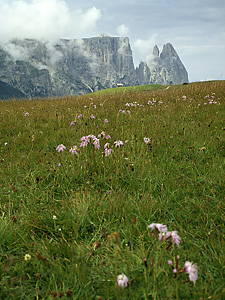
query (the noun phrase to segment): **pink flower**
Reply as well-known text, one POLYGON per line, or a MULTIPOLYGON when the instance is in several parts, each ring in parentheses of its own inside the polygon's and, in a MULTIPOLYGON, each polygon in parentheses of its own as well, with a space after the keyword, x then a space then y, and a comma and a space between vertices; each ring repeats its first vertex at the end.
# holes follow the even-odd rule
POLYGON ((176 244, 178 245, 176 246, 179 246, 181 238, 180 240, 180 238, 177 233, 177 231, 172 231, 171 235, 173 243, 176 244))
POLYGON ((109 142, 108 144, 107 142, 104 146, 104 149, 110 146, 109 142))
POLYGON ((106 135, 105 137, 106 139, 110 139, 112 137, 110 135, 106 135))
POLYGON ((95 149, 99 149, 100 148, 100 144, 99 139, 95 138, 97 139, 94 139, 93 145, 95 146, 95 149))
POLYGON ((83 115, 81 113, 79 116, 78 114, 78 119, 82 119, 83 117, 83 115))
POLYGON ((125 144, 121 141, 115 141, 114 143, 115 147, 119 147, 124 145, 125 144))
POLYGON ((57 146, 56 149, 58 152, 62 152, 67 148, 62 144, 61 144, 57 146))
POLYGON ((86 147, 88 145, 88 141, 86 140, 85 140, 80 143, 80 147, 86 147))
POLYGON ((112 150, 112 149, 105 148, 104 153, 105 151, 105 156, 109 156, 111 154, 112 150))
POLYGON ((162 224, 157 223, 153 223, 149 225, 148 228, 152 229, 153 231, 156 227, 158 231, 161 232, 165 232, 166 234, 167 230, 167 226, 162 224))
POLYGON ((168 264, 172 266, 173 265, 171 259, 170 261, 169 259, 168 264))
POLYGON ((70 154, 74 154, 72 155, 77 154, 75 155, 79 154, 77 152, 77 146, 74 146, 68 151, 72 153, 70 154))
POLYGON ((72 126, 76 124, 76 121, 72 121, 70 124, 70 126, 72 126))
POLYGON ((197 265, 192 263, 193 262, 186 261, 185 264, 184 269, 185 267, 185 271, 189 274, 189 279, 191 282, 192 280, 194 284, 198 277, 198 274, 197 265))
POLYGON ((159 240, 163 240, 167 241, 168 239, 172 238, 172 242, 171 243, 177 244, 179 247, 180 241, 181 240, 177 233, 177 231, 167 232, 163 231, 165 232, 160 232, 159 235, 159 240))
POLYGON ((145 137, 144 140, 145 143, 148 144, 150 143, 150 138, 145 137))
POLYGON ((128 286, 128 281, 129 281, 128 277, 124 274, 120 274, 122 275, 118 275, 117 278, 117 282, 118 286, 123 287, 123 288, 128 286))
POLYGON ((104 122, 107 123, 108 123, 108 119, 105 119, 104 122))
POLYGON ((90 117, 91 119, 95 119, 95 115, 94 117, 93 113, 90 117))

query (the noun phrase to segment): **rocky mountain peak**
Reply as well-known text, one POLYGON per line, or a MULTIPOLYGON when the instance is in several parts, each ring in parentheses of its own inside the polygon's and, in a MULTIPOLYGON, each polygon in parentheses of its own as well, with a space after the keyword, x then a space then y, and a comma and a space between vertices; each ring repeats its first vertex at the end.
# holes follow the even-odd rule
POLYGON ((152 52, 153 55, 158 57, 159 55, 159 50, 157 45, 156 44, 153 48, 153 54, 152 52))
POLYGON ((4 82, 13 88, 18 90, 27 97, 38 97, 61 96, 68 94, 73 94, 75 95, 84 94, 107 88, 116 87, 118 82, 126 86, 148 84, 152 83, 167 84, 175 84, 189 81, 187 71, 180 60, 175 50, 171 44, 164 45, 160 55, 157 45, 154 46, 151 59, 147 62, 141 62, 138 68, 134 67, 132 52, 128 37, 112 37, 103 35, 99 37, 87 38, 76 40, 60 40, 55 44, 45 41, 28 39, 20 40, 16 40, 0 45, 0 81, 4 82))

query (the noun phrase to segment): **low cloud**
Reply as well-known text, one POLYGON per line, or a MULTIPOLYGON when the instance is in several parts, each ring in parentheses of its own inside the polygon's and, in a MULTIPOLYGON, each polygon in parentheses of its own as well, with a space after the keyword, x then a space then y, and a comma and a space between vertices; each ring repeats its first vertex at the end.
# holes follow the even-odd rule
POLYGON ((133 43, 133 46, 140 56, 148 58, 146 57, 148 57, 152 54, 153 48, 157 41, 157 34, 154 34, 153 36, 146 40, 138 39, 133 43))
POLYGON ((127 37, 127 36, 129 32, 129 28, 123 24, 119 26, 118 26, 116 30, 118 35, 121 37, 127 37))
POLYGON ((101 11, 94 6, 86 11, 80 9, 76 9, 71 11, 65 1, 61 0, 33 0, 30 2, 22 0, 18 1, 12 1, 0 0, 0 4, 1 8, 0 13, 0 19, 1 23, 0 32, 0 40, 9 40, 15 38, 21 39, 26 38, 42 39, 54 41, 60 38, 76 38, 89 37, 98 34, 97 22, 101 17, 101 11))

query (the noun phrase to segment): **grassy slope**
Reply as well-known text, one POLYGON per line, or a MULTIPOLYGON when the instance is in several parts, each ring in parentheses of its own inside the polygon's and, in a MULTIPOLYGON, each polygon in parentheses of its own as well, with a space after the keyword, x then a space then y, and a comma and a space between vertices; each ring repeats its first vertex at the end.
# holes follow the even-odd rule
POLYGON ((67 299, 72 292, 71 299, 120 299, 224 299, 224 156, 224 115, 225 81, 192 84, 151 91, 130 91, 119 88, 116 93, 106 91, 79 97, 67 97, 51 101, 16 101, 0 103, 0 186, 1 237, 0 258, 1 269, 0 286, 0 299, 52 299, 63 292, 62 299, 67 299), (161 243, 152 237, 146 226, 153 222, 166 224, 169 230, 177 230, 181 240, 180 247, 174 246, 171 251, 166 250, 168 242, 161 243), (175 279, 167 261, 172 260, 174 264, 179 254, 181 270, 186 260, 198 263, 198 278, 194 286, 192 282, 181 284, 188 278, 188 274, 181 274, 175 279), (101 148, 95 151, 91 145, 79 151, 78 156, 69 154, 69 148, 80 143, 80 137, 90 134, 99 135, 103 130, 112 137, 108 140, 100 139, 101 148), (130 281, 129 287, 121 290, 115 288, 115 275, 125 273, 130 281), (109 141, 112 146, 115 140, 129 141, 122 147, 114 149, 109 157, 104 156, 104 144, 109 141), (120 236, 119 248, 111 244, 107 236, 116 231, 120 236), (66 151, 59 153, 54 149, 62 143, 67 147, 66 151), (143 137, 151 137, 151 145, 146 145, 143 141, 143 137), (31 260, 24 261, 24 254, 31 254, 31 260), (213 95, 215 104, 208 104, 213 95), (137 106, 125 106, 135 101, 137 106), (76 125, 70 126, 72 120, 76 120, 76 125), (95 119, 90 119, 91 114, 95 115, 95 119), (29 112, 29 116, 24 116, 24 112, 29 112), (77 118, 80 113, 84 119, 77 118), (126 110, 125 114, 118 110, 126 110))

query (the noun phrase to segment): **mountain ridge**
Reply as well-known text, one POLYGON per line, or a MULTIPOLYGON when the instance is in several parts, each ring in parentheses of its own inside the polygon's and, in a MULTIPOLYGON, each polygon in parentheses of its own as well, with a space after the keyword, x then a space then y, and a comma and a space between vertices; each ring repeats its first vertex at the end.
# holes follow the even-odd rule
POLYGON ((139 85, 155 83, 160 84, 176 84, 188 82, 188 75, 186 70, 175 50, 171 44, 165 44, 160 55, 157 45, 154 47, 152 57, 149 62, 141 62, 138 68, 134 66, 132 50, 130 45, 129 38, 112 37, 104 36, 74 40, 61 39, 57 43, 53 44, 47 41, 33 40, 35 39, 14 40, 4 44, 0 44, 0 80, 14 88, 21 91, 26 97, 42 97, 63 96, 67 94, 76 95, 80 95, 108 88, 116 87, 117 83, 121 83, 124 86, 139 85))

